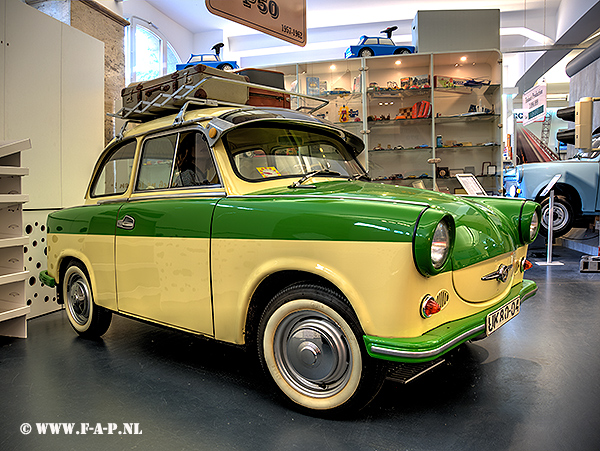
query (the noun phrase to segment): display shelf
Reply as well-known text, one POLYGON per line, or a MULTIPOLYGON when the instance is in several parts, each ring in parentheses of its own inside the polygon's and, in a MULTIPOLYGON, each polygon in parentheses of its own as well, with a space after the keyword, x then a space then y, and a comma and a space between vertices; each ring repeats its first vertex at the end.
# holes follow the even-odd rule
MULTIPOLYGON (((368 150, 360 155, 361 161, 374 179, 399 174, 404 176, 427 173, 430 188, 436 187, 436 167, 427 161, 435 157, 443 159, 437 166, 453 168, 480 167, 484 162, 502 168, 501 100, 502 68, 500 51, 494 50, 468 52, 424 53, 338 60, 267 67, 284 73, 287 88, 307 95, 310 87, 331 102, 328 106, 319 111, 319 115, 344 128, 361 136, 368 150), (398 116, 408 116, 417 102, 424 104, 425 117, 401 119, 394 119, 398 116), (495 143, 488 146, 478 145, 438 147, 438 139, 449 142, 475 143, 495 143), (338 122, 341 107, 352 110, 352 119, 358 117, 358 122, 338 122), (434 86, 439 77, 457 84, 453 87, 434 86), (349 94, 324 95, 334 89, 348 90, 349 94), (460 83, 481 84, 464 86, 460 83), (393 149, 399 145, 404 149, 393 149)), ((502 188, 502 172, 499 168, 498 175, 486 178, 486 188, 498 194, 502 188)), ((406 183, 406 178, 386 182, 406 183)))
POLYGON ((24 271, 24 248, 29 242, 29 238, 23 235, 22 216, 22 204, 28 201, 29 197, 21 192, 21 178, 29 174, 28 169, 21 167, 21 151, 30 148, 30 140, 0 141, 0 335, 12 336, 25 338, 27 334, 26 325, 26 315, 31 311, 25 300, 25 283, 30 275, 29 271, 24 271))

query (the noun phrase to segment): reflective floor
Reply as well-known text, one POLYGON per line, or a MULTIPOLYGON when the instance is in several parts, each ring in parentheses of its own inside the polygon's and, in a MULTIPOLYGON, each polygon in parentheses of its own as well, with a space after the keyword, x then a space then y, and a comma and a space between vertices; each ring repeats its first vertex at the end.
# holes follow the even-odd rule
MULTIPOLYGON (((387 382, 375 401, 355 418, 338 422, 304 416, 286 408, 269 388, 255 362, 255 356, 236 349, 116 316, 102 342, 78 339, 62 311, 31 320, 27 340, 0 337, 0 449, 5 451, 40 450, 260 450, 433 450, 600 451, 600 273, 579 273, 580 253, 556 247, 554 259, 565 265, 547 267, 535 266, 526 275, 538 283, 539 293, 523 305, 520 315, 485 340, 462 346, 441 366, 406 386, 387 382), (40 433, 41 423, 74 423, 73 433, 40 433)), ((533 249, 534 261, 546 261, 544 249, 533 249)))

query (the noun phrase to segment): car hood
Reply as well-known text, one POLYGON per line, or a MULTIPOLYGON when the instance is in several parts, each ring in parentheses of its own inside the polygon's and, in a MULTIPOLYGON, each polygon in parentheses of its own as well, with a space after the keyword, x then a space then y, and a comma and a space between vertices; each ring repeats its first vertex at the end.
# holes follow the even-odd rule
POLYGON ((282 188, 260 191, 253 194, 262 196, 312 198, 336 198, 336 199, 379 202, 382 206, 379 214, 391 220, 396 220, 403 215, 402 205, 411 206, 410 211, 433 208, 453 216, 456 229, 456 238, 453 256, 453 269, 458 269, 514 251, 520 244, 518 225, 521 206, 524 200, 493 197, 462 197, 431 191, 401 186, 354 181, 328 181, 312 183, 313 188, 282 188))

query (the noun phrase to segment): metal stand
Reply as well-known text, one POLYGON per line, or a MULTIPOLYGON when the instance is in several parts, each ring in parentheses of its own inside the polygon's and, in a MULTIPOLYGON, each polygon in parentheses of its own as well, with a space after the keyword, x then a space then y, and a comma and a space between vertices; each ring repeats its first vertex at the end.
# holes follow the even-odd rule
POLYGON ((565 265, 561 262, 553 262, 552 259, 553 237, 553 224, 554 202, 554 191, 555 190, 551 189, 549 198, 548 221, 548 234, 547 238, 548 242, 547 247, 547 257, 546 262, 537 262, 538 265, 543 266, 560 266, 565 265))

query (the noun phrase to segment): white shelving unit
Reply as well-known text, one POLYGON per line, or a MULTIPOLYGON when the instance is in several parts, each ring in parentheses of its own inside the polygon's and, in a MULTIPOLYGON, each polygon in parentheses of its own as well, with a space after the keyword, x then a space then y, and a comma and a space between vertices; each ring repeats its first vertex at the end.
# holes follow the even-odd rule
POLYGON ((26 338, 27 334, 26 315, 31 311, 26 301, 26 283, 31 274, 24 269, 24 247, 29 243, 29 238, 23 233, 22 205, 28 201, 28 195, 23 194, 21 190, 22 185, 21 178, 29 174, 28 169, 21 167, 21 152, 30 148, 30 139, 13 141, 0 141, 0 335, 26 338))
MULTIPOLYGON (((362 136, 367 150, 361 157, 372 178, 387 183, 410 185, 420 181, 428 189, 435 188, 453 193, 462 193, 462 188, 453 174, 472 172, 489 193, 498 194, 502 188, 502 139, 501 94, 502 76, 501 53, 495 49, 463 52, 425 53, 349 59, 266 67, 284 73, 286 89, 306 94, 318 95, 329 101, 329 105, 315 112, 334 123, 362 136), (416 102, 429 102, 431 110, 430 118, 401 118, 416 102), (350 116, 347 122, 340 122, 342 108, 346 109, 350 116), (460 85, 469 79, 468 86, 460 85)), ((292 99, 292 108, 297 107, 302 100, 292 99)))

